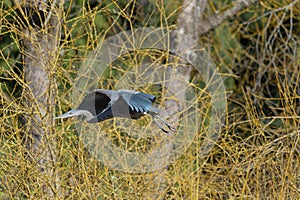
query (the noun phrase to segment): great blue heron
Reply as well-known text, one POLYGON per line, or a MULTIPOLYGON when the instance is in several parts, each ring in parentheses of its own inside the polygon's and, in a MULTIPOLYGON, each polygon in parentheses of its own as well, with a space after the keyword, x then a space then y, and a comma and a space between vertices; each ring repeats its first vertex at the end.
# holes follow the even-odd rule
POLYGON ((62 115, 54 118, 56 119, 63 118, 67 118, 77 116, 84 116, 89 123, 95 123, 99 122, 104 121, 111 118, 118 117, 137 119, 149 113, 153 118, 154 121, 163 132, 170 133, 164 128, 165 126, 172 131, 176 131, 173 127, 158 115, 159 109, 152 107, 152 103, 155 103, 156 97, 152 95, 137 91, 129 90, 117 90, 119 91, 100 89, 96 89, 89 93, 83 100, 77 109, 71 110, 62 115))

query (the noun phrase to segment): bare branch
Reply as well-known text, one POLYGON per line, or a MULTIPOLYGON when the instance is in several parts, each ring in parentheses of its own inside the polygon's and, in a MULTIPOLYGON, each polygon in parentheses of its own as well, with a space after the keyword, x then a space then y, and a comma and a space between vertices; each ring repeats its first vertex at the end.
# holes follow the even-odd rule
POLYGON ((235 15, 240 11, 257 2, 259 2, 259 0, 237 0, 234 7, 225 11, 221 13, 219 13, 209 17, 208 19, 201 22, 198 26, 199 26, 198 29, 199 34, 202 35, 208 32, 213 29, 219 25, 224 21, 229 18, 234 16, 235 15))

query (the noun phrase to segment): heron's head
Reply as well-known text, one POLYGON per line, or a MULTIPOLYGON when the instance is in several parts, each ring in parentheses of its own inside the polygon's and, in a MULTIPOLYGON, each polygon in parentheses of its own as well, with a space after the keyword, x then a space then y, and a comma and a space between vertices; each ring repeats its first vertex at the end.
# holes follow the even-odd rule
POLYGON ((84 110, 75 109, 71 110, 67 112, 60 116, 53 118, 55 119, 70 118, 70 117, 79 116, 85 116, 88 121, 94 117, 89 111, 85 110, 84 110))

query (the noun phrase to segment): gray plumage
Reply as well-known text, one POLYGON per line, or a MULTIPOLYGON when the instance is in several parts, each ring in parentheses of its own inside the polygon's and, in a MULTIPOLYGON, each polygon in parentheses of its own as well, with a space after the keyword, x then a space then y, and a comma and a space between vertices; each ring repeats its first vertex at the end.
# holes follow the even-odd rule
POLYGON ((77 109, 72 110, 54 119, 62 118, 66 118, 76 116, 84 116, 89 123, 95 123, 107 120, 116 117, 121 117, 125 118, 138 119, 144 115, 149 114, 153 117, 154 121, 159 127, 163 132, 170 133, 163 126, 167 126, 169 130, 175 131, 175 129, 169 125, 166 121, 159 117, 159 110, 151 105, 156 101, 156 97, 150 94, 132 90, 117 90, 119 91, 101 89, 97 89, 89 93, 83 100, 80 104, 77 109))

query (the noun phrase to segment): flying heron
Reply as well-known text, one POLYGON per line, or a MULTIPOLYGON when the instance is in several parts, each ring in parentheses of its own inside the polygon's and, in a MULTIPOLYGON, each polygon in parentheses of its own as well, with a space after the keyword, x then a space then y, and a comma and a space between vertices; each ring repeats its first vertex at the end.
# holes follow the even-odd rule
POLYGON ((170 131, 176 131, 171 125, 159 116, 159 110, 151 105, 156 101, 156 97, 152 95, 145 93, 137 91, 131 90, 117 90, 119 91, 100 89, 96 89, 89 93, 83 100, 80 104, 78 108, 69 111, 60 116, 54 118, 56 119, 63 118, 67 118, 77 116, 82 116, 86 119, 88 123, 95 123, 107 120, 116 117, 121 117, 125 118, 138 119, 143 116, 149 114, 152 116, 154 121, 161 130, 166 133, 170 132, 163 127, 167 127, 170 131))

